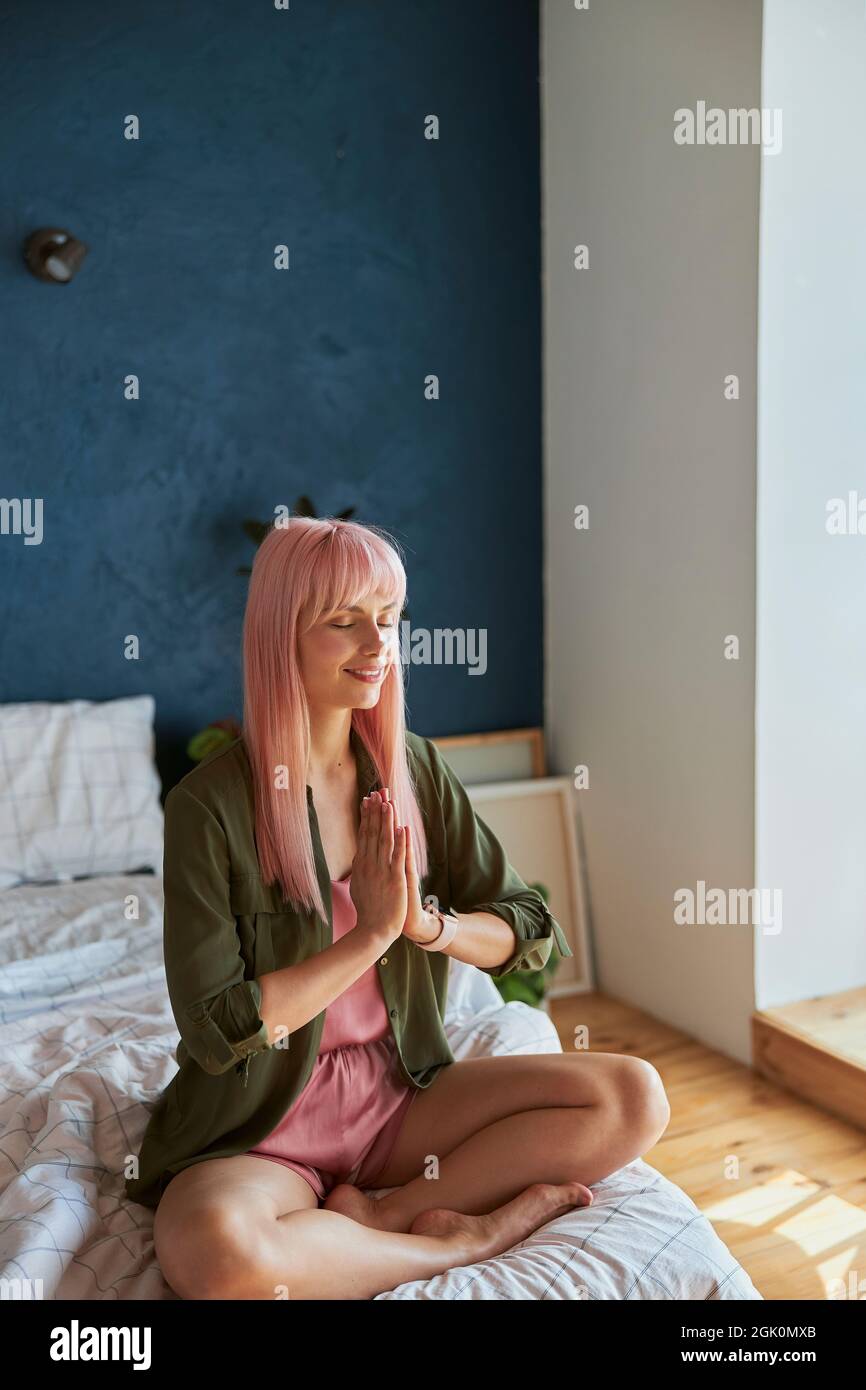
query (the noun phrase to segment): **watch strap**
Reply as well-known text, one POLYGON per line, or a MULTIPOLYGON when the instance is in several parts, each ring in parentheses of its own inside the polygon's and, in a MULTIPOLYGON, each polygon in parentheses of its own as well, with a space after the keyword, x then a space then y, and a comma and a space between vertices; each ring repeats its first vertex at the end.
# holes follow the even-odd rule
POLYGON ((439 918, 441 925, 441 930, 439 934, 433 941, 425 943, 416 943, 424 950, 436 952, 444 950, 453 941, 459 925, 457 917, 450 913, 445 913, 438 909, 427 908, 425 914, 439 918))

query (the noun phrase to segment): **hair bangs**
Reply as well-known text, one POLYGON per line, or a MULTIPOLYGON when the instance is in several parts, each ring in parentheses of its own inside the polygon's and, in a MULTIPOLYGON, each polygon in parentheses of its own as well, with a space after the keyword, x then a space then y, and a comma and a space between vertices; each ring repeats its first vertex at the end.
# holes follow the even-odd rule
POLYGON ((323 616, 358 605, 369 596, 377 592, 382 595, 383 607, 393 603, 397 608, 397 618, 404 605, 406 594, 406 575, 400 558, 393 544, 377 537, 371 527, 369 538, 355 529, 335 525, 323 538, 311 560, 311 599, 305 610, 305 627, 312 626, 323 616))

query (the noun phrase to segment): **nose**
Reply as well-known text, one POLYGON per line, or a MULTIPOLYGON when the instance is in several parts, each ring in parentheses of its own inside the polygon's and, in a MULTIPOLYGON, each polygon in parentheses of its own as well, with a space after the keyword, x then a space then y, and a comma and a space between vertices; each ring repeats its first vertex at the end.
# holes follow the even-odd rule
POLYGON ((389 639, 387 636, 383 637, 377 627, 375 635, 370 640, 369 646, 365 648, 365 655, 379 661, 388 649, 389 639))

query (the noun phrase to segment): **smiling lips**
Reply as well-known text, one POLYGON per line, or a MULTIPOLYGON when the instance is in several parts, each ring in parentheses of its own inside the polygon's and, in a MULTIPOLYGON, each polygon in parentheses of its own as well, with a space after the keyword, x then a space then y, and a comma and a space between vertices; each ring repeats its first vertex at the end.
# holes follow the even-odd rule
POLYGON ((345 668, 348 674, 361 681, 368 684, 375 684, 380 682, 385 673, 385 667, 370 667, 368 668, 345 668))

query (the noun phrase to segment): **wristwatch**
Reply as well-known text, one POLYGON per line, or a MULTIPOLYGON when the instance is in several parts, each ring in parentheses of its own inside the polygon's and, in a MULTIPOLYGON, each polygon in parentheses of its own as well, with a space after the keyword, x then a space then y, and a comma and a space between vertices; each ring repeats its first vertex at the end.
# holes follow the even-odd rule
POLYGON ((457 931, 459 924, 457 917, 452 913, 446 913, 439 909, 425 904, 425 915, 439 919, 441 926, 440 934, 428 943, 416 942, 422 949, 429 951, 442 951, 452 942, 457 931))

